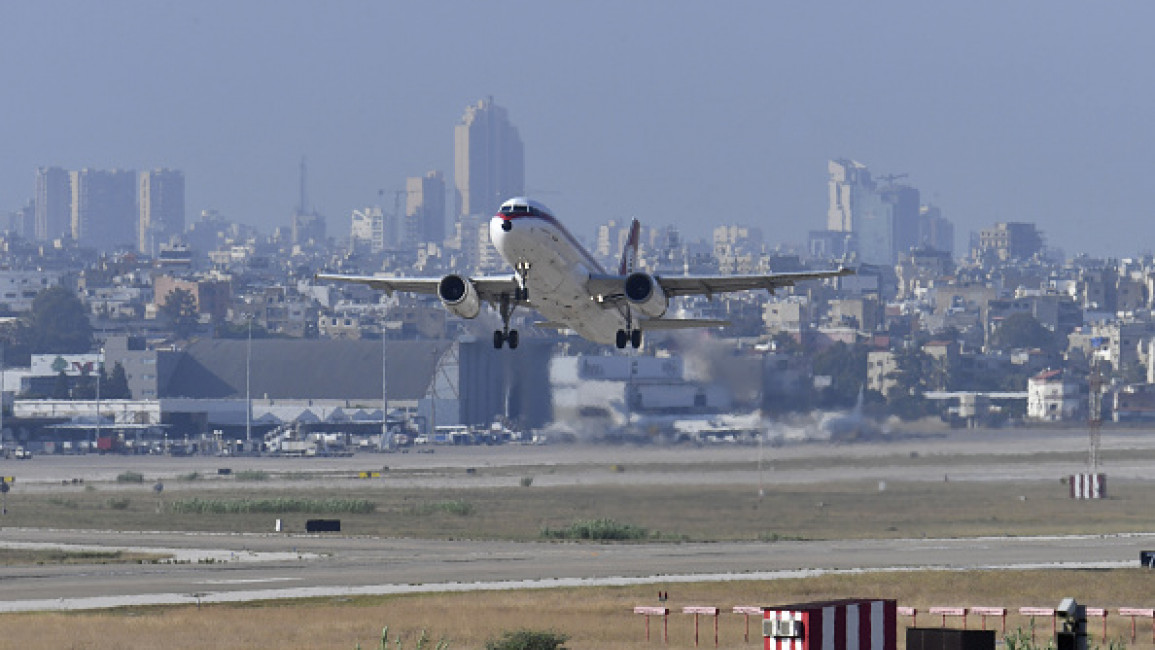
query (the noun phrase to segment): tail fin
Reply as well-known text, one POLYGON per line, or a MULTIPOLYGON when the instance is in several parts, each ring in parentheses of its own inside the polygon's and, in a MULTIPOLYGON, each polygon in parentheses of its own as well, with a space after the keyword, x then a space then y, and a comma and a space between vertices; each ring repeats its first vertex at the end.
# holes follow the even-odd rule
POLYGON ((637 264, 639 242, 640 238, 640 223, 636 218, 631 223, 629 234, 622 255, 619 270, 619 275, 626 275, 633 272, 637 264))

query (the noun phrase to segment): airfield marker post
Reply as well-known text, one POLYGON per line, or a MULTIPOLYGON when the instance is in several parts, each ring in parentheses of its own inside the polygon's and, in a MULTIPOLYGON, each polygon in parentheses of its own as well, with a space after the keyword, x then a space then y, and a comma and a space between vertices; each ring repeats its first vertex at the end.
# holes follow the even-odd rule
POLYGON ((1057 632, 1055 610, 1052 608, 1026 607, 1019 607, 1019 614, 1022 616, 1028 616, 1031 620, 1031 626, 1032 643, 1035 639, 1034 617, 1038 616, 1049 616, 1052 620, 1052 636, 1057 632))
POLYGON ((1097 617, 1102 619, 1102 640, 1105 642, 1107 638, 1107 621, 1108 611, 1104 608, 1097 608, 1085 607, 1085 615, 1088 617, 1097 617))
POLYGON ((641 614, 645 616, 646 641, 650 641, 650 616, 663 616, 663 643, 668 643, 668 616, 670 611, 668 608, 660 607, 636 606, 633 610, 635 614, 641 614))
POLYGON ((967 614, 967 608, 963 607, 931 607, 928 611, 932 614, 941 615, 942 619, 941 624, 942 629, 946 627, 946 620, 947 616, 957 616, 962 618, 963 622, 963 630, 967 629, 967 624, 966 620, 967 614))
POLYGON ((987 616, 996 616, 1000 617, 1002 621, 1001 626, 1001 634, 1006 635, 1006 618, 1007 612, 1006 608, 996 607, 970 607, 970 613, 981 615, 982 629, 985 630, 986 620, 987 616))
POLYGON ((683 614, 694 614, 694 633, 695 647, 699 646, 699 615, 707 615, 714 617, 714 635, 715 647, 717 647, 719 642, 718 625, 718 620, 719 608, 715 607, 695 606, 688 606, 683 608, 683 614))
POLYGON ((752 614, 761 616, 763 611, 761 607, 755 606, 733 606, 733 613, 745 615, 745 623, 744 642, 749 642, 749 616, 752 614))
POLYGON ((1135 621, 1136 617, 1152 618, 1152 635, 1153 643, 1155 643, 1155 609, 1135 608, 1119 608, 1119 615, 1124 616, 1129 616, 1131 619, 1131 639, 1133 643, 1136 639, 1136 630, 1135 621))

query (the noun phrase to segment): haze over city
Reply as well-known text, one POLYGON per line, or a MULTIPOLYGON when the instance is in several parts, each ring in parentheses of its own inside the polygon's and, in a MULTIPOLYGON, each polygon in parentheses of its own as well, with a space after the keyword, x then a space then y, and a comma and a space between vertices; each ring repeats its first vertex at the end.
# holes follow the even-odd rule
POLYGON ((330 234, 340 237, 349 213, 403 187, 406 178, 437 168, 452 178, 453 130, 465 107, 489 95, 507 109, 525 144, 527 188, 584 238, 606 219, 636 216, 650 224, 676 224, 689 237, 707 236, 715 223, 746 223, 762 228, 769 242, 804 243, 807 231, 825 227, 829 158, 859 159, 878 174, 902 174, 955 223, 960 250, 968 234, 998 221, 1035 221, 1052 247, 1120 257, 1151 250, 1142 238, 1149 208, 1143 191, 1155 130, 1148 115, 1155 93, 1143 74, 1155 51, 1147 32, 1155 7, 1139 2, 1016 4, 986 2, 936 7, 917 2, 847 3, 724 3, 342 2, 149 3, 17 2, 0 6, 0 82, 6 91, 0 126, 0 212, 15 210, 33 197, 35 168, 177 168, 186 173, 189 222, 204 208, 267 230, 286 224, 298 198, 298 163, 309 159, 309 205, 330 219, 330 234))

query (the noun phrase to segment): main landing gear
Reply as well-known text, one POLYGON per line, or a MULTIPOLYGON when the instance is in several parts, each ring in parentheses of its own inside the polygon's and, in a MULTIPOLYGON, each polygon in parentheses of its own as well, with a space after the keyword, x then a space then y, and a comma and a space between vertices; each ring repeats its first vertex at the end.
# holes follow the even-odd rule
POLYGON ((516 329, 510 330, 510 320, 519 298, 522 293, 527 291, 523 288, 516 289, 516 297, 511 298, 510 294, 504 292, 500 298, 499 310, 503 323, 503 329, 494 331, 493 342, 495 349, 501 349, 505 343, 508 343, 510 349, 517 349, 519 342, 519 334, 516 329))
POLYGON ((628 345, 635 349, 640 348, 642 343, 642 331, 639 329, 632 329, 628 330, 618 330, 616 334, 616 347, 619 349, 625 349, 628 345))

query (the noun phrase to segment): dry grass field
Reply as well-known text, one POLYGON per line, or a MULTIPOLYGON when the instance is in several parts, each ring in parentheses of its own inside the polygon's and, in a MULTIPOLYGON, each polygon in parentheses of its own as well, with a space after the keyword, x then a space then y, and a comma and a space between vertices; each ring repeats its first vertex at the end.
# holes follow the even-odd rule
MULTIPOLYGON (((1072 596, 1089 605, 1114 609, 1153 600, 1152 573, 1136 569, 1103 571, 914 572, 835 575, 768 582, 691 583, 649 587, 561 589, 258 603, 242 606, 165 607, 68 614, 57 613, 11 614, 0 617, 0 648, 64 648, 81 649, 150 648, 173 650, 200 648, 348 649, 378 647, 382 626, 389 625, 391 639, 400 634, 404 648, 413 648, 422 629, 434 640, 446 639, 454 649, 477 648, 503 631, 523 628, 556 630, 572 637, 566 646, 573 649, 660 647, 660 624, 651 621, 651 643, 644 643, 644 620, 630 612, 635 605, 656 605, 656 590, 669 590, 668 607, 677 612, 685 605, 711 605, 728 609, 735 605, 776 605, 849 596, 895 598, 902 605, 925 609, 932 606, 1054 607, 1062 596, 1072 596)), ((743 642, 744 617, 726 613, 719 621, 721 648, 761 648, 758 623, 752 620, 750 642, 743 642)), ((1140 622, 1137 643, 1130 643, 1129 619, 1109 616, 1107 638, 1126 640, 1131 647, 1152 648, 1149 621, 1140 622)), ((669 648, 693 648, 693 617, 676 613, 669 621, 669 648)), ((1008 630, 1029 629, 1030 621, 1015 614, 1008 617, 1008 630)), ((711 623, 702 621, 701 647, 711 647, 713 640, 711 623)), ((1092 643, 1103 646, 1101 622, 1091 622, 1092 643)), ((1050 635, 1050 620, 1036 621, 1040 642, 1050 635)), ((920 626, 938 625, 937 618, 924 614, 919 617, 920 626)), ((900 617, 900 648, 904 646, 902 630, 910 620, 900 617)), ((968 626, 977 628, 979 621, 972 617, 968 626)), ((994 620, 987 620, 988 629, 998 626, 994 620)))
POLYGON ((294 484, 275 489, 257 484, 237 484, 236 489, 191 490, 165 496, 163 508, 148 487, 110 492, 98 488, 10 495, 5 526, 81 529, 268 532, 276 518, 282 518, 288 531, 301 531, 306 519, 325 513, 253 514, 180 514, 172 512, 172 500, 199 498, 227 501, 246 499, 364 499, 376 506, 372 513, 339 514, 345 534, 393 537, 522 540, 539 540, 543 527, 564 528, 575 521, 606 518, 646 529, 659 539, 691 541, 945 537, 1012 534, 1025 535, 1155 531, 1149 505, 1155 501, 1155 483, 1114 481, 1111 499, 1097 503, 1072 502, 1058 480, 997 483, 956 482, 916 483, 888 481, 882 491, 877 481, 772 486, 761 499, 750 485, 631 486, 625 499, 621 487, 598 485, 585 486, 428 489, 392 489, 359 482, 348 488, 328 488, 294 484))

